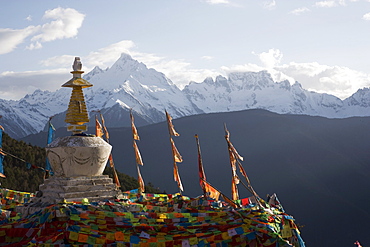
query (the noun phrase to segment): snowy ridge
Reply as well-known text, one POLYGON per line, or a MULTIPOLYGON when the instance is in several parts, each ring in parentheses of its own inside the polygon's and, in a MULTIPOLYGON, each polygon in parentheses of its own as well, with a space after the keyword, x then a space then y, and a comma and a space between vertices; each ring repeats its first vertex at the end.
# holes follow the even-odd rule
MULTIPOLYGON (((133 108, 135 120, 139 119, 137 126, 165 121, 164 109, 168 111, 174 118, 203 113, 235 111, 250 109, 265 109, 273 112, 285 114, 302 114, 332 118, 341 118, 355 116, 370 116, 370 88, 360 89, 348 99, 342 100, 332 95, 316 93, 306 90, 297 82, 291 86, 288 81, 274 82, 269 73, 265 71, 255 72, 241 72, 229 74, 228 78, 221 76, 214 78, 206 78, 202 83, 190 82, 182 91, 164 74, 152 69, 148 69, 145 64, 138 62, 126 54, 122 55, 111 67, 104 70, 96 67, 83 77, 95 86, 84 90, 87 107, 91 111, 101 110, 106 120, 108 127, 118 127, 129 126, 128 111, 133 108)), ((37 90, 18 101, 0 100, 0 113, 3 117, 0 122, 4 127, 6 132, 13 137, 20 138, 43 130, 50 116, 58 114, 52 121, 56 128, 65 126, 63 114, 67 109, 71 92, 70 88, 62 88, 54 92, 37 90)), ((94 124, 90 120, 90 125, 94 124)))

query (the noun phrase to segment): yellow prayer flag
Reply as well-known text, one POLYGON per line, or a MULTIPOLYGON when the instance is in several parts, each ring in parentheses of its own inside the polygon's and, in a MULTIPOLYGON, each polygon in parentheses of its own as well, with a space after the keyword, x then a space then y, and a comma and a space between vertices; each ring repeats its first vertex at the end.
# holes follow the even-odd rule
POLYGON ((196 237, 191 237, 193 238, 189 238, 190 245, 194 245, 198 244, 198 238, 196 237))
POLYGON ((103 238, 96 238, 96 244, 105 244, 106 240, 103 238))
POLYGON ((76 241, 78 240, 79 234, 80 233, 74 232, 71 231, 69 234, 69 239, 76 241))
POLYGON ((106 239, 110 240, 115 241, 115 234, 113 233, 107 233, 106 235, 106 239))

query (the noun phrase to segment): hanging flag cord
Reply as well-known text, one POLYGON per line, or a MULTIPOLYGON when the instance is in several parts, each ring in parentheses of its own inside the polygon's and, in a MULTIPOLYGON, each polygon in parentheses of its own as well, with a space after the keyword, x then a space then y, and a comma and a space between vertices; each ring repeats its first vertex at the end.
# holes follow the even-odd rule
MULTIPOLYGON (((31 164, 29 162, 25 161, 25 160, 18 157, 5 151, 1 149, 1 151, 0 152, 8 156, 10 156, 14 158, 27 164, 31 164)), ((32 167, 40 169, 46 173, 45 169, 42 167, 34 165, 31 165, 32 167)))

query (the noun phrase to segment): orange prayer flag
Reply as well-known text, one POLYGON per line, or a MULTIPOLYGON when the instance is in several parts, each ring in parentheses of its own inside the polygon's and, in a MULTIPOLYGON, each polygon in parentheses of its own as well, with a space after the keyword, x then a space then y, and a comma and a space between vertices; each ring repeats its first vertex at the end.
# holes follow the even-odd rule
POLYGON ((78 242, 85 243, 87 243, 88 237, 88 235, 79 233, 78 236, 78 242))
POLYGON ((139 167, 137 164, 138 179, 138 180, 140 187, 140 191, 141 193, 145 192, 145 187, 144 180, 142 178, 139 167))
POLYGON ((180 190, 183 191, 183 187, 181 181, 178 171, 178 169, 176 163, 174 163, 174 179, 177 183, 180 190))
POLYGON ((134 118, 132 113, 132 109, 130 112, 131 125, 133 137, 134 140, 140 140, 140 138, 137 131, 136 127, 134 123, 134 118))
POLYGON ((204 171, 202 159, 201 154, 200 146, 199 142, 198 135, 195 135, 198 151, 198 172, 200 185, 202 189, 204 194, 207 192, 205 188, 204 181, 206 180, 206 176, 204 171))
POLYGON ((135 141, 133 141, 133 146, 135 153, 136 160, 136 164, 143 165, 143 164, 140 152, 137 145, 135 141))
POLYGON ((120 241, 124 241, 124 233, 119 231, 118 231, 116 232, 115 233, 115 240, 120 241))
POLYGON ((101 119, 104 130, 106 137, 108 144, 109 142, 109 134, 105 124, 105 121, 102 114, 100 114, 101 119))
POLYGON ((172 121, 172 118, 167 111, 165 111, 167 120, 168 128, 171 136, 179 136, 180 134, 175 131, 172 121))
POLYGON ((220 195, 220 192, 217 190, 207 182, 204 180, 203 179, 204 185, 205 190, 208 194, 209 192, 208 197, 212 198, 216 200, 218 200, 220 195))
POLYGON ((235 148, 234 147, 230 140, 230 133, 227 128, 226 125, 227 124, 224 124, 225 134, 225 138, 227 142, 229 149, 236 159, 238 159, 242 161, 243 161, 243 157, 240 155, 239 154, 235 148))
POLYGON ((96 115, 95 118, 95 130, 96 134, 94 134, 98 137, 102 137, 104 133, 103 132, 102 127, 96 115))
POLYGON ((238 200, 239 198, 238 191, 235 179, 234 177, 232 180, 232 188, 231 186, 232 194, 232 200, 238 200))
POLYGON ((175 145, 173 140, 171 139, 173 138, 170 138, 172 150, 173 155, 174 159, 175 162, 180 163, 183 161, 182 157, 175 145))
POLYGON ((110 154, 108 159, 109 161, 110 167, 113 168, 114 168, 114 164, 112 154, 110 154))

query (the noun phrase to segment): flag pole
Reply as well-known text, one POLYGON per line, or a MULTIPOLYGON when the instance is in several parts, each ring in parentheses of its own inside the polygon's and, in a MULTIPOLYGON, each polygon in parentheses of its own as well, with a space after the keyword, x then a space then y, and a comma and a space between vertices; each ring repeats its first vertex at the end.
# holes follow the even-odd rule
POLYGON ((198 171, 200 179, 200 185, 203 191, 204 196, 205 198, 207 193, 206 191, 203 180, 207 179, 206 178, 204 169, 202 159, 200 147, 199 139, 197 134, 195 134, 195 136, 198 152, 198 171))
POLYGON ((134 118, 132 112, 132 107, 130 110, 130 115, 132 134, 133 142, 133 146, 135 154, 135 158, 137 169, 138 176, 139 188, 140 193, 143 193, 145 190, 145 185, 140 172, 139 164, 142 165, 143 165, 142 159, 136 143, 136 140, 140 140, 139 136, 137 132, 136 126, 134 124, 134 118))
POLYGON ((172 135, 180 135, 176 132, 175 132, 171 119, 171 118, 167 111, 165 111, 166 115, 167 123, 169 134, 169 138, 171 145, 172 154, 173 158, 174 172, 174 176, 178 186, 180 195, 182 196, 182 189, 183 191, 180 175, 179 177, 178 169, 176 161, 176 156, 175 151, 173 146, 174 144, 174 142, 172 138, 172 135), (172 127, 171 125, 172 123, 172 127))
POLYGON ((224 123, 225 137, 228 147, 229 158, 232 171, 232 196, 233 200, 237 200, 239 199, 239 195, 238 191, 237 184, 239 181, 237 183, 237 178, 235 162, 233 162, 233 157, 235 161, 236 159, 236 158, 232 151, 232 148, 230 147, 229 134, 228 129, 227 131, 226 123, 224 123))
MULTIPOLYGON (((119 188, 121 187, 117 173, 115 168, 113 159, 112 155, 112 151, 108 157, 110 166, 111 167, 113 171, 113 175, 115 183, 117 188, 119 188)), ((101 122, 102 120, 102 125, 104 130, 107 143, 109 143, 109 134, 105 124, 105 121, 102 114, 100 110, 98 110, 96 111, 100 114, 101 122)))

